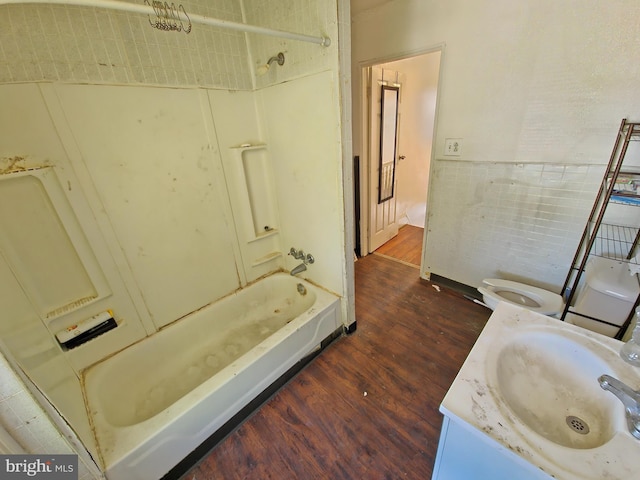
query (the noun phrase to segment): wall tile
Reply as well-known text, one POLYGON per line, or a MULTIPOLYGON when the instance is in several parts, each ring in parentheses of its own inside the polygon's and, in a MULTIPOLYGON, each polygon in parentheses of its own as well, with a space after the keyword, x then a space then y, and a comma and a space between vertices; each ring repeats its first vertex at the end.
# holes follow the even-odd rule
POLYGON ((558 289, 562 284, 593 202, 604 171, 604 166, 582 165, 525 164, 453 161, 440 160, 435 163, 434 174, 438 180, 432 186, 429 215, 440 228, 436 231, 430 229, 427 239, 427 270, 472 286, 479 285, 483 278, 499 277, 528 282, 543 288, 558 289), (438 255, 428 255, 432 248, 438 250, 438 255))
MULTIPOLYGON (((16 4, 0 6, 0 21, 6 26, 0 34, 0 83, 35 81, 55 81, 81 83, 132 84, 145 84, 179 86, 194 86, 246 90, 253 88, 244 34, 203 25, 193 25, 191 33, 157 31, 150 26, 148 16, 87 7, 16 4)), ((194 0, 189 2, 182 2, 187 12, 239 22, 243 20, 239 1, 209 2, 205 0, 194 0)))
MULTIPOLYGON (((37 403, 13 371, 4 357, 0 354, 0 426, 8 431, 14 439, 24 448, 26 452, 39 454, 48 453, 71 454, 75 453, 69 444, 53 425, 41 407, 37 403)), ((94 466, 90 468, 83 463, 83 459, 79 456, 79 478, 83 480, 96 480, 102 478, 94 466)))
POLYGON ((282 68, 274 64, 265 75, 256 77, 256 86, 260 87, 328 69, 331 58, 329 54, 330 49, 337 48, 338 25, 335 1, 331 0, 284 0, 276 3, 268 0, 244 0, 247 14, 247 23, 258 25, 265 27, 315 36, 329 35, 333 42, 331 47, 325 48, 314 44, 252 34, 248 36, 254 70, 257 66, 265 64, 269 58, 282 51, 285 55, 285 64, 282 68))

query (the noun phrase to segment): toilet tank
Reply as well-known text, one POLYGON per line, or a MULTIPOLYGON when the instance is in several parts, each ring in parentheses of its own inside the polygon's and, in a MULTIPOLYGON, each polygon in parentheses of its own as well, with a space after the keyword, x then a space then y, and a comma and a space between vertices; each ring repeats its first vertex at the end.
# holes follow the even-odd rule
POLYGON ((616 327, 598 322, 569 313, 565 320, 571 323, 605 335, 611 337, 615 336, 628 317, 640 292, 637 276, 630 274, 626 263, 601 257, 595 257, 590 260, 585 268, 585 283, 579 292, 572 311, 601 319, 618 326, 616 327))

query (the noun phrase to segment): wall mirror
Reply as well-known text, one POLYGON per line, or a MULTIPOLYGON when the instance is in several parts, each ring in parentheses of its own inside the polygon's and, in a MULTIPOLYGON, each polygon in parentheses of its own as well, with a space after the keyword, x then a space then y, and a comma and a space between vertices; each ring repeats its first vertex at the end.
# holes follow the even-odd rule
POLYGON ((380 155, 378 175, 378 204, 388 200, 394 196, 395 171, 396 161, 397 129, 399 87, 383 85, 381 87, 381 107, 380 130, 380 155))

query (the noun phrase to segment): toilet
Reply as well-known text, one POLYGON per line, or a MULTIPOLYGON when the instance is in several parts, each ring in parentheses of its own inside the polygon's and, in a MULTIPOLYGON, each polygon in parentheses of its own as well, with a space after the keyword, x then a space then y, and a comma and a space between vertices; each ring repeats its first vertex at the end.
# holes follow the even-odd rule
POLYGON ((493 311, 501 300, 502 301, 516 305, 547 316, 554 316, 559 314, 563 311, 564 303, 563 298, 558 294, 542 289, 521 283, 500 279, 484 279, 482 287, 476 288, 483 296, 483 302, 493 311))

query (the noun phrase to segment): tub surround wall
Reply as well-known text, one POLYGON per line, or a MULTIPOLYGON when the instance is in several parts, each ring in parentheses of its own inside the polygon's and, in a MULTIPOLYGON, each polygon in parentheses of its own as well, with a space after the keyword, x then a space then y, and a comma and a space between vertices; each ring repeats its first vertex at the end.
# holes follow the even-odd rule
MULTIPOLYGON (((551 164, 560 169, 574 165, 605 165, 610 155, 617 129, 622 118, 636 119, 640 108, 640 95, 635 85, 638 66, 631 59, 640 56, 640 45, 636 40, 640 5, 635 0, 625 0, 604 6, 596 1, 560 3, 547 0, 515 2, 509 0, 469 2, 456 0, 445 3, 419 0, 396 0, 371 7, 357 1, 352 24, 353 67, 352 78, 360 79, 360 66, 412 55, 444 43, 434 145, 432 160, 447 161, 452 159, 443 155, 445 138, 463 138, 463 151, 458 161, 512 163, 515 177, 519 164, 551 164)), ((522 256, 522 246, 531 245, 530 231, 513 222, 513 216, 495 217, 489 222, 469 214, 469 202, 455 200, 441 177, 431 179, 428 210, 425 265, 434 265, 434 273, 475 286, 479 279, 510 273, 513 279, 521 278, 554 285, 568 270, 572 255, 549 256, 548 245, 556 242, 558 234, 574 245, 563 247, 567 253, 574 249, 587 219, 563 224, 564 231, 540 230, 535 235, 550 236, 539 249, 536 243, 522 256), (461 238, 471 218, 474 225, 473 236, 488 238, 496 231, 508 231, 510 240, 487 243, 461 238), (518 258, 518 263, 508 270, 484 259, 518 258)), ((568 188, 563 196, 547 199, 543 196, 531 207, 543 211, 550 206, 560 211, 570 202, 584 202, 587 213, 595 196, 595 188, 588 199, 583 192, 568 188)), ((511 204, 520 202, 521 189, 513 188, 508 196, 501 189, 483 189, 484 202, 511 204)), ((468 179, 471 184, 499 183, 505 172, 496 168, 486 180, 468 179)), ((356 115, 354 129, 354 154, 359 154, 362 128, 356 115)), ((360 112, 360 88, 354 84, 353 112, 360 112)), ((538 183, 539 173, 532 171, 527 183, 538 183)), ((594 170, 595 181, 599 181, 601 173, 594 170)))
POLYGON ((237 289, 240 285, 236 270, 230 212, 215 137, 215 131, 206 123, 210 118, 205 96, 196 90, 188 90, 128 87, 55 85, 54 89, 62 107, 64 118, 54 118, 55 125, 67 121, 80 155, 72 160, 75 170, 85 170, 97 192, 100 203, 92 206, 97 216, 102 209, 112 226, 154 325, 159 328, 237 289))
MULTIPOLYGON (((3 340, 6 354, 17 365, 29 374, 29 378, 36 383, 41 391, 45 392, 48 399, 74 426, 76 433, 91 452, 96 453, 95 444, 89 423, 86 415, 81 386, 76 373, 50 333, 45 327, 21 289, 4 260, 0 259, 0 289, 2 293, 2 304, 8 307, 0 329, 0 336, 3 340)), ((31 407, 33 400, 26 392, 20 397, 14 398, 12 402, 18 412, 26 410, 32 411, 27 418, 22 418, 23 422, 38 416, 39 408, 31 407)), ((10 405, 6 403, 0 416, 5 428, 18 427, 10 405)), ((30 440, 24 433, 26 430, 16 432, 16 440, 30 440)), ((14 382, 19 381, 10 370, 3 374, 14 382)), ((9 395, 11 391, 4 392, 8 383, 2 383, 2 395, 9 395)), ((4 357, 1 365, 8 367, 4 357)))
MULTIPOLYGON (((28 169, 44 165, 55 166, 55 180, 43 183, 43 187, 63 188, 64 193, 56 198, 62 207, 50 219, 53 223, 60 222, 74 244, 81 240, 88 242, 97 265, 109 288, 104 296, 68 309, 62 314, 51 318, 42 314, 24 293, 20 283, 30 276, 36 278, 42 273, 21 269, 12 272, 9 257, 0 263, 4 300, 2 304, 6 315, 0 330, 5 353, 18 363, 38 385, 52 403, 69 421, 73 421, 75 430, 90 451, 95 451, 89 424, 83 412, 83 403, 77 370, 146 336, 147 331, 141 319, 138 308, 122 278, 128 272, 120 267, 124 264, 116 248, 110 249, 87 203, 80 183, 71 168, 65 150, 52 122, 39 88, 34 84, 0 85, 0 102, 4 107, 0 113, 0 126, 6 135, 0 154, 2 160, 3 182, 11 182, 18 175, 29 175, 28 169), (110 308, 121 325, 107 338, 96 339, 89 348, 82 346, 74 349, 72 355, 64 354, 53 335, 60 330, 110 308), (81 225, 81 232, 73 235, 76 224, 81 225)), ((55 292, 55 283, 64 281, 64 266, 58 277, 50 282, 55 292)), ((34 235, 41 235, 37 225, 30 224, 34 235)), ((69 250, 68 242, 55 247, 69 250)), ((45 200, 49 199, 49 192, 45 189, 45 200)), ((22 207, 39 208, 37 204, 22 207)), ((83 264, 78 268, 82 270, 89 265, 83 264)))
MULTIPOLYGON (((334 72, 326 72, 283 84, 261 90, 259 100, 267 136, 274 147, 269 148, 273 158, 274 172, 278 187, 276 193, 281 224, 293 227, 282 230, 282 242, 287 252, 291 246, 314 255, 316 261, 301 275, 333 291, 341 291, 340 278, 334 273, 342 270, 344 256, 340 250, 345 238, 343 205, 340 172, 332 167, 330 159, 341 157, 340 145, 334 141, 340 130, 339 111, 322 108, 325 101, 337 105, 338 97, 334 72), (313 118, 309 118, 309 112, 313 112, 313 118), (318 221, 324 218, 330 221, 318 221)), ((290 270, 301 262, 288 255, 285 260, 286 269, 290 270)))
MULTIPOLYGON (((328 98, 335 99, 331 72, 289 82, 290 94, 271 86, 264 92, 239 92, 184 90, 119 86, 27 85, 0 87, 0 91, 16 100, 28 94, 36 112, 46 106, 53 120, 47 128, 57 129, 69 157, 49 158, 68 180, 67 191, 79 190, 88 193, 77 214, 81 225, 104 232, 104 239, 96 245, 104 247, 106 238, 114 242, 103 255, 108 273, 116 268, 120 275, 108 278, 116 293, 123 296, 122 307, 111 294, 101 303, 84 308, 69 319, 88 318, 109 305, 121 326, 97 339, 63 355, 37 315, 32 314, 34 327, 49 343, 60 362, 44 358, 43 367, 49 369, 62 362, 55 375, 32 376, 55 406, 72 421, 82 409, 76 372, 144 336, 146 327, 152 332, 228 294, 268 272, 287 267, 283 257, 291 244, 314 253, 319 261, 303 275, 334 291, 342 291, 342 275, 337 275, 342 254, 341 229, 330 228, 332 241, 328 242, 326 233, 313 229, 342 220, 338 166, 329 169, 325 159, 339 157, 339 144, 330 140, 340 131, 337 110, 318 116, 328 98), (287 145, 293 125, 287 122, 281 127, 270 126, 268 137, 276 147, 269 147, 266 165, 274 170, 273 207, 279 209, 284 202, 307 210, 312 228, 298 228, 299 223, 287 224, 305 212, 284 210, 284 224, 289 226, 284 249, 278 232, 268 235, 267 251, 276 254, 261 263, 263 242, 239 236, 246 218, 230 208, 238 196, 238 189, 225 174, 218 145, 225 145, 224 154, 237 166, 231 146, 240 138, 259 139, 257 111, 268 111, 277 102, 283 103, 283 95, 291 95, 291 113, 311 87, 319 105, 291 116, 299 142, 287 145), (113 333, 132 332, 125 344, 111 342, 113 333), (41 378, 57 379, 64 388, 46 388, 41 378), (244 127, 218 143, 221 134, 234 130, 233 124, 244 127), (214 106, 234 106, 233 115, 214 106), (218 134, 216 125, 226 125, 218 134), (310 163, 300 166, 301 158, 310 163), (290 202, 291 195, 300 202, 290 202)), ((93 451, 89 426, 80 418, 77 430, 87 448, 93 451)), ((5 132, 28 130, 29 125, 5 119, 5 132)), ((20 363, 27 371, 32 365, 20 363)), ((18 144, 11 151, 20 151, 18 144)))
POLYGON ((278 267, 285 267, 282 258, 284 251, 280 236, 281 230, 278 215, 279 208, 273 192, 280 183, 273 177, 273 163, 278 160, 273 158, 270 144, 266 144, 258 122, 257 93, 251 92, 237 92, 233 93, 217 90, 209 90, 207 94, 210 107, 213 114, 226 186, 229 197, 230 207, 234 219, 232 227, 238 240, 239 257, 242 261, 242 268, 238 273, 243 284, 256 279, 278 267), (251 194, 256 195, 254 202, 266 202, 269 206, 269 225, 263 225, 263 232, 256 232, 256 221, 263 218, 261 211, 252 212, 251 194), (255 186, 268 185, 266 189, 258 188, 259 192, 250 192, 250 184, 246 181, 254 182, 256 175, 265 175, 264 181, 255 186))

